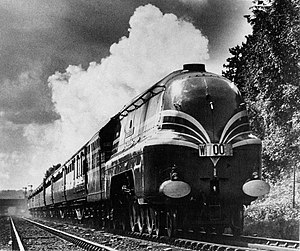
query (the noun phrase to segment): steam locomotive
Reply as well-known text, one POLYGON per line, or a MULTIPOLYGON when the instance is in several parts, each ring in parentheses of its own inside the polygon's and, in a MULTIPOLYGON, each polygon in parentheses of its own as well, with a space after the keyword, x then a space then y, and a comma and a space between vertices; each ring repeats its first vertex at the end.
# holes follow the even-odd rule
POLYGON ((205 64, 185 64, 182 69, 173 72, 134 99, 112 118, 83 146, 66 162, 49 170, 42 183, 28 197, 29 210, 33 216, 44 217, 75 218, 79 220, 92 219, 100 226, 127 229, 139 232, 147 232, 151 234, 174 236, 180 231, 192 229, 203 229, 207 231, 223 232, 225 228, 230 230, 235 234, 241 234, 243 225, 243 206, 270 191, 268 184, 261 180, 261 140, 254 136, 250 129, 245 103, 239 91, 233 83, 221 76, 205 71, 205 64))

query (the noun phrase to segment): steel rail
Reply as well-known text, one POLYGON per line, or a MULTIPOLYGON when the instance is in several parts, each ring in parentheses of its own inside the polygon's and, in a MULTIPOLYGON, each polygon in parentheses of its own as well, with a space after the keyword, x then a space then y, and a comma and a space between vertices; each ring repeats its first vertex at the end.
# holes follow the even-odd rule
POLYGON ((268 247, 268 250, 279 250, 286 251, 299 250, 300 246, 300 241, 289 240, 281 239, 277 239, 261 237, 241 236, 240 236, 243 241, 245 241, 249 242, 248 246, 250 247, 250 246, 254 247, 260 245, 264 245, 268 247))
POLYGON ((103 245, 87 240, 82 238, 53 228, 36 222, 28 219, 26 218, 22 218, 25 220, 55 235, 67 241, 72 243, 81 248, 87 250, 99 251, 102 250, 113 251, 117 251, 119 250, 103 245))
POLYGON ((179 238, 169 238, 164 236, 158 237, 152 236, 148 234, 142 234, 134 232, 127 232, 125 236, 130 237, 141 239, 173 245, 176 247, 182 248, 186 248, 196 250, 218 251, 257 251, 257 248, 247 247, 246 246, 230 245, 219 243, 210 242, 204 241, 194 240, 179 238))
MULTIPOLYGON (((208 250, 213 251, 217 250, 228 251, 256 251, 260 250, 283 251, 299 251, 297 244, 299 244, 298 241, 264 238, 255 237, 253 238, 246 236, 240 236, 233 240, 227 243, 219 240, 215 242, 214 239, 216 238, 212 238, 209 240, 194 240, 179 238, 175 238, 170 239, 161 237, 159 238, 153 239, 147 234, 131 233, 127 233, 128 236, 161 242, 174 245, 178 247, 189 248, 199 250, 208 250)), ((224 237, 231 238, 236 238, 231 235, 223 235, 224 237)), ((218 237, 217 235, 209 237, 218 237)))
POLYGON ((256 247, 244 247, 236 246, 221 244, 207 242, 199 241, 194 241, 183 239, 176 239, 174 242, 175 245, 187 248, 195 249, 196 248, 198 250, 208 250, 215 251, 213 250, 228 251, 257 251, 256 247))
POLYGON ((277 246, 273 246, 266 244, 260 244, 250 243, 249 242, 248 247, 253 248, 260 250, 264 250, 279 251, 299 251, 299 249, 297 248, 289 248, 277 246))
POLYGON ((12 218, 10 216, 10 222, 12 229, 12 242, 13 240, 12 246, 13 250, 25 251, 25 249, 22 242, 17 230, 15 226, 12 218), (17 248, 15 245, 14 239, 15 239, 17 243, 17 248))

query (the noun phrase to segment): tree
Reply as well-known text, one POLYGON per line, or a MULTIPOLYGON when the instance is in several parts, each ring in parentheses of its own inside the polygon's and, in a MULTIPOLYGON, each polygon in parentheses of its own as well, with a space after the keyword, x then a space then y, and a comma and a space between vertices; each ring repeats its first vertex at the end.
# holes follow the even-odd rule
POLYGON ((300 143, 300 85, 299 81, 300 71, 300 0, 274 0, 271 4, 267 5, 260 1, 260 3, 252 8, 252 15, 247 17, 247 21, 251 24, 253 30, 252 34, 246 37, 246 42, 229 50, 233 56, 229 58, 224 66, 226 70, 223 75, 235 82, 243 94, 248 105, 252 129, 263 139, 263 165, 264 175, 271 180, 275 180, 285 172, 289 172, 296 163, 300 163, 299 147, 300 143))

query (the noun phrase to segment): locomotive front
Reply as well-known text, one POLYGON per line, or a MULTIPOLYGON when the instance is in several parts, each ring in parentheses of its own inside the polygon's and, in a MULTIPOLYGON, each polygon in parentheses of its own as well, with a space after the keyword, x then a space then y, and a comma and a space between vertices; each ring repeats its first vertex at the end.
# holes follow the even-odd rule
POLYGON ((165 82, 165 91, 161 100, 161 110, 159 122, 159 130, 145 150, 145 170, 149 172, 144 176, 149 178, 146 188, 149 199, 158 204, 165 205, 175 209, 181 219, 177 221, 184 226, 196 225, 210 228, 221 229, 230 226, 233 231, 241 231, 243 218, 243 205, 248 204, 257 197, 268 192, 268 185, 261 180, 261 141, 253 135, 249 127, 249 123, 245 104, 239 90, 228 80, 215 74, 205 72, 204 65, 185 65, 183 71, 165 82), (160 196, 153 196, 158 187, 160 192, 160 196))

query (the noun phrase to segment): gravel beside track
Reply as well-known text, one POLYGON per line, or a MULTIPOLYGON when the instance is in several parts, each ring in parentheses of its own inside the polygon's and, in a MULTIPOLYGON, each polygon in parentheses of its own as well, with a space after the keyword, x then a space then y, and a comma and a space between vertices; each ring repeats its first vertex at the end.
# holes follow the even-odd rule
POLYGON ((24 245, 27 250, 41 251, 44 250, 55 250, 71 251, 83 250, 79 248, 78 248, 73 244, 65 241, 39 228, 28 222, 23 219, 17 218, 13 218, 15 225, 24 245))
POLYGON ((52 222, 43 220, 38 220, 38 222, 54 228, 80 237, 115 249, 125 251, 139 250, 140 251, 184 251, 189 251, 193 249, 191 249, 176 247, 172 245, 145 240, 128 237, 106 232, 101 230, 97 230, 80 226, 74 226, 63 223, 57 223, 53 221, 52 222))
POLYGON ((2 251, 11 250, 11 237, 10 230, 11 232, 9 217, 7 216, 0 216, 0 250, 2 251))

